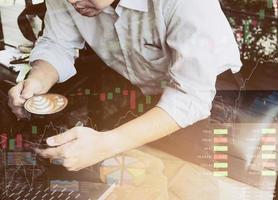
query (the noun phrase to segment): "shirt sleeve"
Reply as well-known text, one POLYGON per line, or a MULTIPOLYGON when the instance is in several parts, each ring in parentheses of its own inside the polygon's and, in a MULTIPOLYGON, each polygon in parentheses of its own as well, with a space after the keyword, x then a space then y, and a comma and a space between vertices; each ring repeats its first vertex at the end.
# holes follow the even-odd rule
POLYGON ((217 75, 231 68, 234 73, 240 70, 241 66, 240 55, 239 50, 232 31, 228 22, 220 7, 218 0, 181 0, 171 2, 178 2, 168 11, 169 15, 165 17, 167 29, 167 43, 171 52, 172 64, 169 70, 171 80, 165 89, 160 100, 157 105, 168 113, 181 127, 185 127, 205 118, 209 117, 212 104, 216 91, 215 86, 217 75))
POLYGON ((71 17, 67 9, 66 1, 60 0, 47 0, 46 2, 47 10, 45 18, 45 27, 44 31, 43 36, 39 38, 30 56, 30 62, 33 62, 37 60, 42 60, 46 61, 52 65, 57 71, 59 75, 59 82, 63 82, 71 77, 77 73, 74 66, 74 61, 78 54, 78 49, 82 49, 85 43, 71 17))

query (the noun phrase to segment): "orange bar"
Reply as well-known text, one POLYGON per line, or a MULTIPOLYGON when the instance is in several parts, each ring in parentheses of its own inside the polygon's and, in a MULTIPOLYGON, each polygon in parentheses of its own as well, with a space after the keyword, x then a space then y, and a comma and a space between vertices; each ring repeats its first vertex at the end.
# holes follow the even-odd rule
POLYGON ((267 142, 265 143, 270 142, 276 142, 276 138, 274 137, 262 137, 261 140, 263 142, 267 142))
POLYGON ((23 147, 23 142, 22 144, 23 141, 22 134, 17 134, 16 137, 16 147, 20 149, 23 147))
POLYGON ((101 93, 100 96, 100 101, 105 101, 106 99, 106 93, 101 93))
POLYGON ((1 141, 0 139, 1 148, 3 149, 7 149, 8 144, 7 146, 8 142, 8 137, 6 133, 2 133, 0 137, 1 141))
POLYGON ((228 159, 228 155, 224 154, 214 154, 214 160, 227 160, 228 159))
POLYGON ((129 91, 127 90, 123 90, 123 96, 128 96, 129 95, 129 91))
POLYGON ((261 165, 263 165, 263 167, 270 168, 276 168, 276 163, 272 162, 265 162, 261 165))
POLYGON ((130 108, 131 110, 135 110, 136 108, 136 92, 137 91, 134 90, 130 91, 130 108))
POLYGON ((228 142, 228 138, 226 137, 214 137, 214 143, 227 143, 228 142))

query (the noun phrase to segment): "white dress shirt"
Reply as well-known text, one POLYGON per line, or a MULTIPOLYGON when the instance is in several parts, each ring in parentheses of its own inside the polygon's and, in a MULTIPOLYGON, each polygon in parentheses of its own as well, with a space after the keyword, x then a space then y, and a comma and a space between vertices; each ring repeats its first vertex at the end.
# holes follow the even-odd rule
POLYGON ((62 82, 73 76, 76 72, 74 65, 74 60, 77 55, 77 50, 83 48, 86 41, 104 62, 110 67, 131 81, 131 83, 140 87, 143 93, 149 95, 163 93, 157 106, 165 110, 181 127, 185 127, 210 115, 212 101, 215 95, 215 84, 217 75, 231 68, 233 72, 239 71, 241 64, 239 50, 228 22, 221 9, 218 0, 121 0, 115 10, 111 7, 106 8, 102 13, 95 17, 87 17, 80 15, 67 0, 46 0, 47 10, 44 34, 38 41, 31 55, 31 62, 41 59, 47 61, 55 67, 59 74, 59 81, 62 82), (161 87, 161 82, 167 82, 166 87, 161 87))

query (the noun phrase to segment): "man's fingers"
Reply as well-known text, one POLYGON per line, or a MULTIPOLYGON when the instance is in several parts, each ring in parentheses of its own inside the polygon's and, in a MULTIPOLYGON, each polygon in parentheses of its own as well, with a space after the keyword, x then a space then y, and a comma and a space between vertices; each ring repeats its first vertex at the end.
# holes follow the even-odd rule
POLYGON ((77 160, 76 162, 76 159, 70 158, 68 159, 64 159, 63 164, 64 167, 71 171, 70 169, 73 169, 75 164, 76 164, 77 160))
POLYGON ((18 107, 22 107, 26 100, 21 98, 20 96, 18 97, 14 97, 10 100, 12 101, 11 104, 13 106, 18 107))
POLYGON ((36 94, 40 94, 42 90, 43 86, 41 82, 39 80, 33 79, 28 79, 19 83, 15 86, 9 90, 8 94, 9 96, 8 104, 11 108, 13 113, 19 118, 28 118, 28 113, 24 110, 22 109, 24 104, 26 101, 26 100, 30 98, 36 94))
POLYGON ((45 150, 39 149, 35 149, 35 152, 39 154, 41 156, 45 158, 56 159, 60 159, 71 160, 74 155, 75 150, 73 149, 75 148, 71 148, 73 144, 74 143, 69 143, 58 147, 43 149, 45 150))
POLYGON ((8 104, 12 111, 19 119, 22 118, 27 118, 28 116, 23 108, 23 104, 25 103, 26 99, 21 98, 20 94, 23 87, 23 81, 16 86, 12 88, 9 92, 9 97, 8 104))
POLYGON ((22 104, 19 104, 19 106, 15 106, 12 101, 11 98, 10 98, 8 102, 9 107, 10 107, 12 112, 17 116, 17 118, 21 119, 24 118, 28 118, 28 114, 26 110, 25 111, 22 104))
POLYGON ((25 110, 21 107, 14 107, 13 106, 12 111, 18 118, 28 118, 28 115, 25 110))
POLYGON ((71 140, 75 140, 77 138, 77 134, 76 129, 73 128, 73 129, 67 131, 58 135, 51 137, 47 139, 47 144, 50 146, 59 146, 67 143, 73 141, 71 140))
POLYGON ((50 148, 43 150, 39 149, 35 149, 35 152, 39 154, 41 157, 45 158, 56 159, 63 158, 63 156, 64 148, 62 147, 58 147, 54 148, 50 148))
POLYGON ((11 96, 16 95, 20 95, 23 88, 24 82, 21 82, 19 83, 15 86, 10 89, 9 94, 11 96))
POLYGON ((40 85, 36 84, 33 84, 35 83, 31 81, 27 79, 27 80, 24 81, 24 83, 23 88, 21 93, 21 97, 27 100, 28 99, 35 95, 36 94, 40 92, 40 85))
POLYGON ((22 82, 20 83, 9 90, 8 95, 9 93, 9 103, 10 107, 15 106, 22 106, 26 100, 27 99, 22 98, 21 95, 21 91, 22 93, 24 83, 22 82))

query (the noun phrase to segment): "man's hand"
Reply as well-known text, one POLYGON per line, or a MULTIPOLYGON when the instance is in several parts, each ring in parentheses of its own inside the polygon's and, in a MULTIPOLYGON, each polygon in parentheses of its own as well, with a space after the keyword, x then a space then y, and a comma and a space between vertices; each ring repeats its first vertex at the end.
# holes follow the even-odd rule
POLYGON ((29 78, 19 83, 15 86, 9 90, 9 101, 8 103, 11 108, 13 113, 19 118, 25 118, 27 117, 27 113, 23 108, 25 101, 35 95, 41 94, 44 92, 43 89, 43 85, 41 81, 37 79, 33 78, 29 78))
POLYGON ((59 135, 47 139, 47 144, 52 147, 45 150, 36 149, 36 152, 44 158, 57 159, 62 159, 64 167, 71 171, 76 171, 98 163, 106 159, 114 156, 118 154, 138 147, 168 135, 176 131, 180 128, 172 118, 163 110, 157 107, 155 107, 143 115, 113 130, 101 133, 90 128, 80 127, 76 127, 59 135))
POLYGON ((27 117, 27 113, 23 108, 25 101, 35 95, 43 94, 47 92, 58 80, 59 76, 57 71, 56 70, 52 65, 47 62, 42 60, 39 60, 32 63, 32 69, 27 79, 17 84, 17 85, 10 89, 9 94, 9 105, 11 108, 14 114, 16 114, 19 119, 21 118, 25 118, 27 117))
POLYGON ((63 166, 70 171, 77 171, 84 168, 88 167, 104 160, 117 154, 117 149, 114 149, 111 144, 116 141, 110 139, 110 133, 101 133, 94 130, 90 128, 82 127, 76 127, 63 133, 53 137, 47 138, 47 144, 52 147, 44 150, 36 149, 36 152, 41 156, 45 158, 56 159, 63 159, 63 166))

